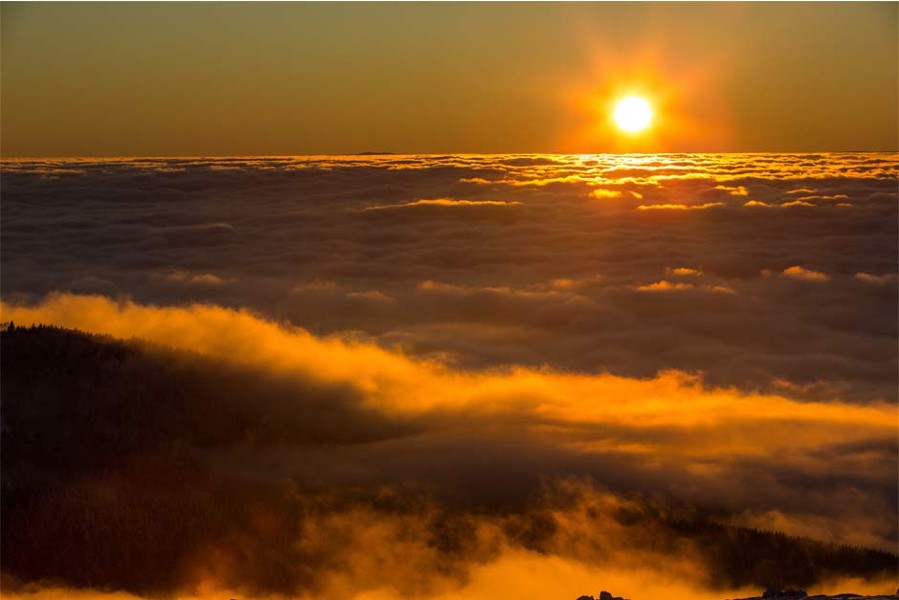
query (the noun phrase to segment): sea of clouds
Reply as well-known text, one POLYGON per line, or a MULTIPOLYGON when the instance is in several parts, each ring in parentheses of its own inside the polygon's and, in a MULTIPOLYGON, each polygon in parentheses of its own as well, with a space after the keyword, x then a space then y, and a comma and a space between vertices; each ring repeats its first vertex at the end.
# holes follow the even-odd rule
POLYGON ((896 400, 897 158, 890 154, 723 155, 419 156, 222 159, 45 160, 5 163, 3 188, 2 291, 5 300, 35 302, 52 292, 101 295, 163 305, 205 303, 243 309, 323 335, 351 332, 381 345, 475 369, 507 365, 545 365, 576 372, 648 377, 668 368, 703 373, 709 383, 823 398, 896 400))
MULTIPOLYGON (((580 478, 603 490, 583 496, 617 503, 635 493, 724 512, 727 522, 894 551, 897 537, 897 156, 892 154, 711 155, 686 154, 613 156, 387 156, 5 161, 2 212, 2 319, 21 325, 42 322, 163 344, 304 384, 334 391, 402 426, 366 443, 220 449, 214 461, 231 469, 329 486, 426 483, 447 506, 519 509, 550 479, 580 478)), ((487 597, 477 589, 504 589, 477 579, 532 576, 531 589, 549 589, 598 576, 580 563, 510 550, 476 561, 480 568, 447 598, 487 597)), ((387 521, 368 522, 367 513, 356 516, 382 548, 398 534, 387 521)), ((349 580, 330 584, 352 596, 361 588, 349 580)), ((382 568, 359 555, 349 561, 373 572, 382 568)), ((638 559, 606 577, 646 567, 638 559)))

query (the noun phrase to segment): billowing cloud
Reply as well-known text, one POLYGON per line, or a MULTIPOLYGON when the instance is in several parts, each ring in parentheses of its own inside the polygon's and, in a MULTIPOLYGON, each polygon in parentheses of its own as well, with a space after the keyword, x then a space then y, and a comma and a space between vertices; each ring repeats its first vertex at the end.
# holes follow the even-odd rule
MULTIPOLYGON (((698 545, 682 540, 681 563, 671 560, 667 548, 676 541, 677 506, 694 507, 717 516, 718 523, 768 527, 821 540, 892 549, 896 535, 896 470, 895 405, 885 403, 854 404, 835 398, 821 402, 707 386, 699 376, 667 371, 648 379, 572 373, 543 368, 464 370, 437 360, 423 360, 352 337, 321 337, 238 310, 206 305, 159 307, 92 296, 56 295, 37 306, 3 303, 0 314, 21 326, 35 321, 141 340, 192 353, 167 362, 172 381, 190 381, 189 392, 206 398, 205 386, 228 390, 228 402, 218 410, 264 411, 285 433, 212 443, 197 456, 225 480, 189 479, 192 492, 184 497, 181 467, 132 460, 117 465, 124 473, 101 470, 55 499, 30 520, 29 535, 36 545, 50 535, 76 545, 82 534, 76 514, 145 520, 159 506, 171 506, 171 519, 194 519, 190 498, 218 497, 225 489, 233 499, 205 513, 203 529, 223 530, 222 539, 182 531, 178 568, 168 572, 166 584, 199 596, 208 584, 258 594, 300 589, 314 597, 360 594, 486 597, 480 579, 537 568, 533 584, 553 595, 571 595, 592 576, 652 595, 640 578, 664 581, 685 598, 721 598, 722 590, 741 589, 723 565, 698 545), (104 490, 121 489, 127 499, 147 476, 161 486, 122 507, 104 490), (250 510, 246 523, 224 524, 232 510, 250 510), (273 551, 292 557, 278 576, 277 557, 273 551), (554 486, 548 498, 533 504, 549 481, 554 486), (557 578, 568 572, 583 575, 568 583, 557 578), (658 505, 631 498, 657 498, 658 505)), ((140 362, 123 371, 141 380, 140 362)), ((148 346, 150 357, 164 351, 148 346)))
MULTIPOLYGON (((281 326, 248 313, 211 306, 167 308, 115 302, 101 297, 58 295, 35 307, 3 304, 2 316, 18 323, 48 323, 125 338, 131 336, 269 372, 286 373, 335 388, 354 390, 365 406, 391 416, 416 419, 424 417, 457 423, 457 427, 487 419, 520 427, 521 441, 530 439, 535 447, 554 447, 562 463, 593 454, 606 460, 640 461, 650 465, 677 464, 699 482, 716 473, 707 483, 719 488, 727 470, 765 458, 792 455, 814 463, 815 452, 874 442, 892 447, 894 406, 883 404, 856 406, 833 399, 827 402, 794 401, 787 397, 741 393, 732 389, 706 389, 697 377, 669 371, 647 380, 605 375, 587 375, 521 368, 481 372, 457 371, 437 361, 421 361, 359 340, 316 337, 303 330, 281 326)), ((655 467, 640 467, 627 478, 660 477, 655 467)), ((467 444, 472 448, 492 437, 471 431, 467 444)), ((433 439, 434 444, 451 443, 457 434, 438 433, 433 439)), ((821 464, 821 477, 836 477, 833 463, 821 464)), ((734 493, 734 488, 708 489, 709 498, 734 493)), ((418 470, 415 458, 406 458, 407 468, 418 470)), ((846 474, 858 475, 860 466, 855 463, 846 474)))

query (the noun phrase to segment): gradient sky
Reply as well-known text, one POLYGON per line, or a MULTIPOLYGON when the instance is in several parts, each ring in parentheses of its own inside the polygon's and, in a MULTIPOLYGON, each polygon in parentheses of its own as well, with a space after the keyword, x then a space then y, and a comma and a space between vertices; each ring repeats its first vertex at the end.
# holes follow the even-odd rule
POLYGON ((899 41, 897 3, 576 3, 366 3, 5 3, 2 7, 2 155, 7 156, 244 155, 349 153, 380 150, 407 153, 471 152, 764 151, 899 150, 899 41), (610 102, 630 92, 647 96, 659 115, 650 133, 630 138, 609 127, 610 102))

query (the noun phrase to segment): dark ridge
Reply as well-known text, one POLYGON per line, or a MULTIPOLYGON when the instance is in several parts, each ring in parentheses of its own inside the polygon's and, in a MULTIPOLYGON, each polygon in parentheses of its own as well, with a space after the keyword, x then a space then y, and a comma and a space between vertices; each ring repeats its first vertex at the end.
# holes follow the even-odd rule
POLYGON ((393 422, 360 406, 358 394, 348 387, 319 385, 303 379, 258 372, 192 353, 46 326, 19 327, 0 333, 2 381, 4 456, 14 460, 27 455, 44 463, 75 467, 95 465, 104 455, 150 449, 164 443, 184 443, 203 447, 227 446, 240 443, 361 443, 412 432, 410 425, 393 422), (79 451, 65 456, 47 457, 51 444, 79 451))
POLYGON ((666 523, 675 535, 693 540, 704 549, 704 557, 713 587, 726 588, 760 585, 780 589, 793 586, 810 587, 820 580, 823 573, 849 577, 859 573, 868 576, 880 574, 887 575, 897 572, 899 557, 889 552, 824 542, 788 535, 782 532, 730 526, 709 520, 697 518, 690 520, 677 520, 666 523))
MULTIPOLYGON (((810 587, 823 580, 838 577, 861 577, 870 579, 894 577, 899 573, 899 556, 885 551, 824 542, 778 532, 723 524, 707 511, 699 508, 662 506, 655 502, 643 502, 634 506, 617 510, 614 516, 616 523, 633 532, 623 537, 634 545, 627 547, 664 556, 681 556, 687 548, 695 550, 706 574, 704 584, 713 589, 728 589, 749 586, 783 589, 794 587, 810 587)), ((509 522, 506 534, 528 550, 544 553, 551 551, 557 524, 553 513, 539 508, 509 522)), ((598 539, 592 543, 597 556, 603 555, 606 540, 598 539)))

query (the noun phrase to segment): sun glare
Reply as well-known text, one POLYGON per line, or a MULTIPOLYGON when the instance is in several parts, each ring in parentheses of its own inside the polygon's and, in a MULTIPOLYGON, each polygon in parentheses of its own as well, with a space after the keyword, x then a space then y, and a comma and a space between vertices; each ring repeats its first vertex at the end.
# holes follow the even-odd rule
POLYGON ((613 117, 618 127, 625 131, 634 133, 644 130, 651 122, 653 115, 653 110, 649 104, 645 99, 635 96, 631 96, 623 99, 618 102, 615 108, 613 117))

